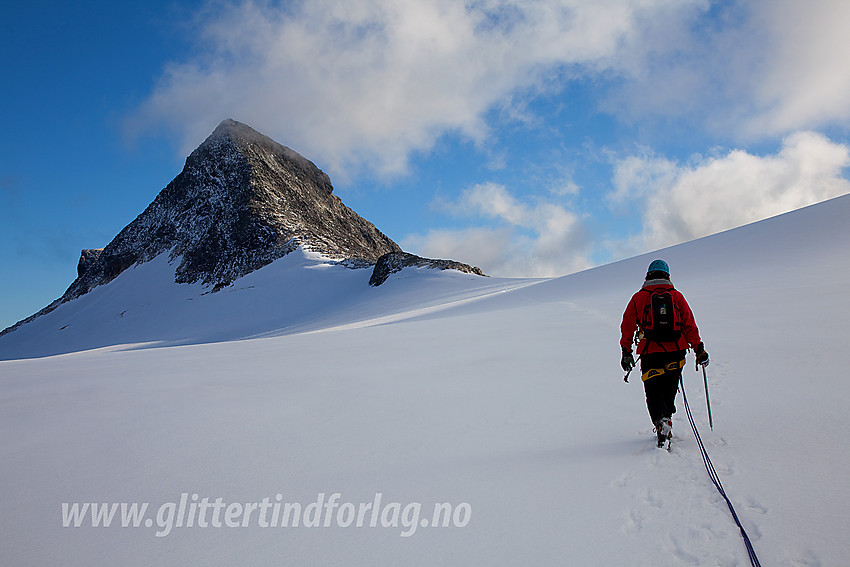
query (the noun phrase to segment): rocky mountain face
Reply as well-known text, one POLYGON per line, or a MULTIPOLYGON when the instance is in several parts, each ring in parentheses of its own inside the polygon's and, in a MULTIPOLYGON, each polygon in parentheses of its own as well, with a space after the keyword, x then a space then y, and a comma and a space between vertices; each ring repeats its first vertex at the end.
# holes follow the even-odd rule
POLYGON ((65 294, 64 299, 71 299, 113 279, 128 267, 170 250, 171 257, 181 259, 174 276, 177 283, 198 282, 220 288, 302 246, 341 261, 372 264, 383 254, 400 251, 399 246, 335 197, 329 177, 307 159, 241 123, 226 119, 187 159, 183 171, 158 195, 147 209, 125 228, 101 251, 84 250, 78 268, 79 276, 65 294))
MULTIPOLYGON (((208 138, 188 157, 181 173, 160 192, 151 204, 104 248, 83 250, 78 266, 78 277, 60 298, 38 313, 14 326, 7 331, 111 281, 129 267, 148 261, 165 252, 176 262, 175 283, 203 283, 217 290, 301 247, 317 252, 352 268, 370 267, 385 255, 393 272, 405 256, 398 245, 369 222, 344 205, 334 193, 330 178, 309 160, 243 124, 229 119, 222 122, 208 138)), ((454 262, 450 267, 476 273, 471 267, 454 262)), ((372 278, 376 286, 386 280, 386 276, 372 278)), ((450 266, 436 263, 429 267, 444 269, 450 266)))

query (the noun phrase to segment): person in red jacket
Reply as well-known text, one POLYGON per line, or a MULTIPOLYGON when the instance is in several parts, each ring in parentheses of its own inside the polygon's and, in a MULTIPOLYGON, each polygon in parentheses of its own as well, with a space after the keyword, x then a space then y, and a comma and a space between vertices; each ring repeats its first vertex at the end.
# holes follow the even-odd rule
POLYGON ((708 365, 709 358, 702 341, 691 309, 684 297, 671 283, 669 266, 662 260, 655 260, 650 264, 643 287, 631 297, 623 315, 620 344, 622 348, 621 367, 628 373, 636 365, 632 352, 632 344, 636 341, 648 410, 657 434, 659 448, 672 437, 672 415, 677 411, 674 404, 687 349, 694 348, 697 364, 708 365))

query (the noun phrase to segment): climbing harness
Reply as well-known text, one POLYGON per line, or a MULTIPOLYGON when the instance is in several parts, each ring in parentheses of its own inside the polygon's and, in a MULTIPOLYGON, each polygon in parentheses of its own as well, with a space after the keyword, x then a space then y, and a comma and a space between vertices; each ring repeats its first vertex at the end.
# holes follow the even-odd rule
POLYGON ((651 369, 646 372, 642 374, 642 381, 646 381, 657 376, 665 374, 667 372, 674 372, 684 367, 685 363, 685 358, 680 361, 675 361, 668 364, 664 367, 651 369))

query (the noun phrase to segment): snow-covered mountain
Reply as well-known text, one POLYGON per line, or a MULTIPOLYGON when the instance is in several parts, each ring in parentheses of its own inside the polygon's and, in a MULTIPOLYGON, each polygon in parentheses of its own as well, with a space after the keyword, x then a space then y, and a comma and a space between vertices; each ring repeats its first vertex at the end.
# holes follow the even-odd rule
MULTIPOLYGON (((0 334, 8 334, 48 314, 63 305, 115 280, 129 269, 159 259, 156 279, 144 281, 147 287, 159 289, 163 286, 182 297, 193 297, 210 290, 217 291, 276 260, 298 250, 353 269, 371 268, 383 257, 379 270, 371 274, 372 285, 380 285, 389 274, 408 266, 424 266, 483 275, 479 269, 455 261, 426 259, 404 253, 399 246, 369 222, 344 205, 334 193, 330 178, 308 159, 241 123, 227 119, 187 158, 183 171, 157 195, 153 202, 103 249, 83 249, 78 266, 78 276, 63 295, 49 306, 0 334), (176 292, 168 282, 201 286, 176 292), (163 257, 167 258, 170 266, 164 268, 163 257)), ((12 341, 17 344, 45 343, 28 338, 46 328, 61 329, 73 337, 58 351, 103 346, 87 330, 79 334, 71 323, 52 317, 12 341)), ((181 331, 197 326, 195 322, 169 320, 167 325, 151 328, 153 334, 138 338, 148 340, 181 335, 181 331)), ((131 305, 157 297, 136 281, 125 298, 126 309, 117 301, 118 314, 125 314, 131 305)), ((97 328, 110 327, 110 311, 102 321, 90 321, 97 328)), ((99 299, 88 298, 70 310, 80 310, 99 299)), ((119 331, 108 342, 129 340, 127 335, 119 331)), ((145 276, 150 278, 155 269, 146 266, 145 276)), ((153 299, 163 309, 171 306, 153 299)), ((116 285, 107 293, 114 297, 116 285)))
POLYGON ((0 361, 1 564, 8 565, 234 565, 747 565, 747 554, 729 511, 709 480, 678 400, 672 453, 656 449, 639 382, 624 383, 619 365, 618 328, 623 308, 655 256, 668 260, 675 284, 689 299, 711 358, 708 373, 715 430, 708 430, 702 379, 690 363, 685 372, 685 389, 714 464, 764 565, 844 565, 849 557, 845 516, 850 503, 845 472, 850 464, 846 330, 850 308, 849 195, 789 214, 668 249, 568 276, 542 280, 509 280, 409 267, 393 273, 385 286, 369 287, 358 270, 348 270, 309 253, 289 254, 211 294, 200 283, 176 285, 159 276, 172 270, 167 253, 127 270, 113 281, 0 338, 3 359, 68 351, 61 356, 0 361), (150 503, 135 527, 121 528, 122 504, 150 503), (300 504, 299 526, 283 522, 283 503, 300 504), (434 504, 447 504, 449 517, 434 527, 434 504), (29 328, 28 344, 10 342, 29 328), (79 343, 61 336, 76 327, 79 343), (103 527, 110 508, 117 510, 109 527, 103 527), (91 517, 91 502, 107 514, 91 517))

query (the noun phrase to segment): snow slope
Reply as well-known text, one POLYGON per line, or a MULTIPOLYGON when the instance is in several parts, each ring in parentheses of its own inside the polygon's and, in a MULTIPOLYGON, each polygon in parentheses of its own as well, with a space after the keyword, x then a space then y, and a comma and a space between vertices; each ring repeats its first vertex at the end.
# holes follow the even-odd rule
POLYGON ((149 262, 131 267, 107 285, 98 286, 87 294, 67 303, 0 338, 0 360, 39 357, 104 347, 137 344, 153 346, 215 342, 305 331, 407 313, 420 309, 441 309, 456 302, 483 297, 488 294, 529 284, 538 280, 487 278, 453 271, 443 274, 438 270, 422 269, 416 278, 409 269, 391 276, 390 282, 378 287, 368 286, 371 269, 349 269, 322 256, 300 249, 238 280, 215 294, 202 284, 174 284, 174 269, 180 258, 169 264, 167 251, 149 262))
MULTIPOLYGON (((622 311, 653 257, 666 258, 678 288, 689 298, 712 360, 708 369, 715 429, 708 430, 701 377, 690 364, 685 371, 687 393, 712 459, 764 565, 845 565, 850 559, 845 514, 850 504, 846 478, 850 455, 845 362, 850 257, 847 253, 850 197, 842 198, 659 252, 561 278, 518 282, 406 269, 380 289, 364 287, 352 271, 311 263, 276 262, 250 280, 239 280, 230 293, 179 297, 154 318, 145 314, 158 306, 110 304, 110 283, 99 301, 64 316, 80 330, 78 345, 111 347, 42 358, 0 361, 0 533, 0 565, 134 565, 747 565, 746 551, 724 502, 711 486, 682 410, 675 417, 673 453, 656 450, 639 382, 624 384, 619 366, 618 327, 622 311), (305 506, 336 493, 340 503, 398 502, 400 511, 422 512, 393 520, 393 507, 385 507, 387 526, 261 527, 256 519, 245 527, 173 527, 169 533, 154 519, 162 503, 221 498, 224 503, 297 502, 305 506), (62 503, 150 503, 151 526, 63 527, 62 503), (185 345, 176 334, 155 345, 114 346, 155 340, 157 317, 196 331, 185 345), (436 502, 461 512, 448 527, 423 526, 436 502), (93 328, 101 309, 128 308, 108 329, 93 328), (247 300, 252 294, 279 297, 287 309, 247 300), (202 319, 211 308, 231 315, 227 321, 202 319)), ((37 356, 63 349, 55 327, 41 329, 43 341, 22 356, 37 356)), ((13 333, 0 339, 3 356, 8 359, 13 333)))

